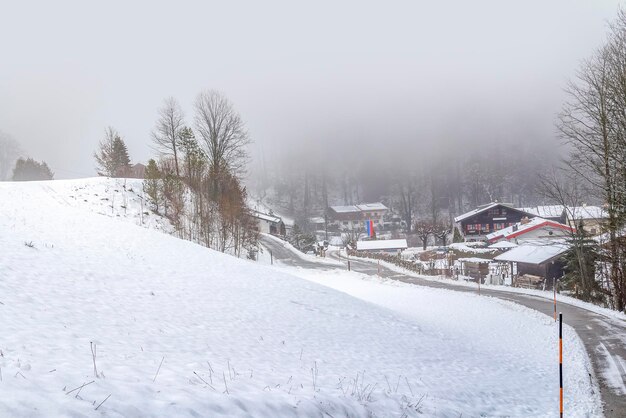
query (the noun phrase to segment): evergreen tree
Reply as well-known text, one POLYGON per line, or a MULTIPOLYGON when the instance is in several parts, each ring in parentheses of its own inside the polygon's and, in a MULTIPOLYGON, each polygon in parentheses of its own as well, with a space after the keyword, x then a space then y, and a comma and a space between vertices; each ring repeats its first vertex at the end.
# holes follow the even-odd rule
POLYGON ((40 163, 30 158, 27 159, 19 158, 16 163, 13 173, 12 181, 19 181, 53 180, 54 174, 45 162, 40 163))
POLYGON ((294 246, 297 249, 305 253, 314 249, 316 242, 315 236, 309 233, 305 232, 296 224, 295 224, 290 235, 288 237, 288 242, 294 246))
POLYGON ((160 193, 159 184, 159 180, 161 175, 159 171, 155 159, 150 159, 146 168, 144 178, 143 185, 144 191, 148 197, 149 203, 153 205, 155 212, 159 212, 160 193))
POLYGON ((460 243, 464 241, 464 240, 458 228, 459 227, 454 227, 453 240, 454 243, 460 243))
POLYGON ((563 257, 565 264, 565 274, 562 280, 562 283, 566 289, 572 291, 574 296, 585 301, 596 301, 601 299, 600 287, 596 279, 596 263, 599 259, 599 252, 598 243, 585 232, 582 220, 576 230, 568 240, 570 247, 563 257))
POLYGON ((111 127, 108 127, 105 132, 105 138, 99 143, 99 148, 94 154, 97 165, 99 176, 118 177, 123 177, 129 175, 130 171, 130 160, 127 147, 117 131, 111 127))
POLYGON ((120 136, 116 136, 113 142, 113 155, 115 171, 115 177, 127 177, 130 173, 130 158, 128 152, 127 146, 120 136))

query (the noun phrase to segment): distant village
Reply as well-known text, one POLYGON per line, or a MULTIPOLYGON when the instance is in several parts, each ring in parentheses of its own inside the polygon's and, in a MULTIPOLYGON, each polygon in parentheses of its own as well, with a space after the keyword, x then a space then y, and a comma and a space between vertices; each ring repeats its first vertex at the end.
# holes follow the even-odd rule
MULTIPOLYGON (((555 205, 516 207, 508 203, 492 202, 455 217, 451 229, 439 233, 432 227, 406 234, 406 224, 398 214, 380 202, 353 205, 329 206, 324 213, 309 219, 315 236, 315 244, 306 250, 320 254, 329 246, 344 248, 353 256, 373 258, 399 264, 424 275, 438 275, 485 284, 510 285, 519 287, 551 289, 564 274, 566 261, 564 256, 570 248, 569 242, 578 228, 584 228, 584 235, 603 245, 602 225, 607 219, 607 212, 599 206, 585 205, 574 207, 555 205)), ((286 237, 293 231, 295 221, 258 208, 252 212, 257 221, 260 232, 286 237)), ((603 286, 610 287, 608 280, 603 286)))

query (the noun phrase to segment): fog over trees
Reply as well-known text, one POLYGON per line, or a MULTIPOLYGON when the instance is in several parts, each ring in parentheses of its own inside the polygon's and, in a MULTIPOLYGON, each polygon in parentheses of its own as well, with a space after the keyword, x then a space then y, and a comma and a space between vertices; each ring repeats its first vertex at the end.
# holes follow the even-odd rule
POLYGON ((264 165, 256 177, 260 180, 256 190, 286 212, 301 219, 321 213, 328 204, 347 205, 376 201, 382 201, 399 213, 409 226, 423 217, 435 221, 447 219, 454 215, 493 201, 508 202, 517 206, 530 206, 547 202, 546 198, 538 189, 541 173, 553 167, 564 155, 558 148, 557 140, 551 143, 504 137, 498 140, 468 142, 457 146, 445 144, 440 148, 429 146, 418 140, 399 149, 379 150, 371 154, 366 149, 336 146, 320 150, 315 154, 296 150, 279 155, 264 156, 264 165))

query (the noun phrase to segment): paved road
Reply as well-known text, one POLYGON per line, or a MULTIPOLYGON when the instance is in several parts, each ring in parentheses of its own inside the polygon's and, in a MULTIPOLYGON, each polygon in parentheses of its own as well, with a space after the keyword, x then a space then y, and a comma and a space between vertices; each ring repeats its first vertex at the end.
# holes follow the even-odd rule
MULTIPOLYGON (((589 355, 595 372, 604 405, 604 413, 607 418, 626 417, 626 321, 608 317, 571 305, 559 303, 558 310, 563 313, 564 322, 574 328, 582 340, 589 355), (606 370, 611 370, 611 375, 602 374, 606 370)), ((487 295, 514 302, 546 314, 553 318, 553 303, 549 300, 534 296, 488 289, 483 287, 480 294, 487 295)), ((276 260, 288 265, 317 269, 341 268, 301 259, 290 250, 274 240, 263 237, 262 244, 271 250, 276 260)), ((440 282, 422 279, 402 274, 380 265, 380 275, 383 277, 423 286, 439 288, 463 292, 476 292, 476 289, 452 285, 440 282)), ((378 266, 371 262, 350 258, 351 270, 376 276, 379 272, 378 266)), ((329 259, 339 260, 337 253, 329 253, 329 259)), ((345 263, 345 258, 340 260, 345 263)))
POLYGON ((276 261, 289 266, 296 266, 311 269, 324 269, 333 268, 333 266, 306 259, 293 252, 293 250, 284 246, 283 242, 277 238, 261 234, 260 239, 262 245, 266 250, 270 251, 275 263, 276 261))

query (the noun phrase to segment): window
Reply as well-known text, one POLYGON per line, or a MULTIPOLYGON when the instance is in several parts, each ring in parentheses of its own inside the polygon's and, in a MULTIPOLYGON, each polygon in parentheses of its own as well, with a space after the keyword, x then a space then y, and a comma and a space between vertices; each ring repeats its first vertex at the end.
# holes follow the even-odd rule
POLYGON ((488 215, 491 216, 499 215, 500 213, 500 211, 498 207, 496 207, 488 210, 488 215))

